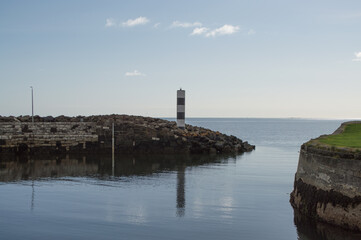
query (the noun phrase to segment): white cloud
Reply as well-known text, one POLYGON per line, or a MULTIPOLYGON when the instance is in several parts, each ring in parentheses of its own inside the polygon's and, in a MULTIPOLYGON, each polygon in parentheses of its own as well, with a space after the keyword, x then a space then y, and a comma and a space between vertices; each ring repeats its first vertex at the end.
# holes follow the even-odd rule
POLYGON ((199 22, 195 22, 191 23, 187 22, 174 21, 171 26, 172 28, 179 27, 185 28, 194 27, 201 27, 202 25, 203 24, 199 22))
POLYGON ((135 19, 129 19, 125 22, 122 23, 122 26, 127 27, 132 27, 138 25, 143 25, 149 22, 149 21, 150 20, 145 17, 139 17, 135 19))
POLYGON ((153 25, 153 28, 158 28, 160 25, 160 23, 157 23, 153 25))
POLYGON ((250 29, 247 33, 247 35, 252 35, 256 34, 256 31, 252 29, 250 29))
POLYGON ((206 37, 213 37, 221 35, 230 35, 235 33, 239 31, 240 29, 240 27, 239 26, 235 26, 226 24, 226 25, 223 26, 219 28, 215 29, 211 31, 206 34, 206 37))
POLYGON ((192 35, 201 35, 206 33, 209 29, 210 28, 200 27, 199 28, 195 28, 191 34, 192 35))
POLYGON ((354 53, 356 58, 351 61, 361 61, 361 52, 356 52, 354 53))
POLYGON ((146 75, 136 70, 132 71, 134 72, 127 72, 126 71, 125 76, 130 77, 147 76, 146 75))
POLYGON ((111 27, 116 25, 116 24, 114 20, 110 18, 107 18, 106 21, 105 27, 111 27))

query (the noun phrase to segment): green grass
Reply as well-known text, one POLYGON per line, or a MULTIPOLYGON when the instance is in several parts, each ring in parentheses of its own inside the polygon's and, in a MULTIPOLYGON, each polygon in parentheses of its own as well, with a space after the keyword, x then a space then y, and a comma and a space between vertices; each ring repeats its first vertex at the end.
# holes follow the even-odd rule
POLYGON ((319 138, 318 141, 322 143, 337 147, 359 148, 361 148, 361 124, 360 124, 354 123, 356 124, 352 124, 346 125, 343 133, 335 135, 331 135, 319 138))

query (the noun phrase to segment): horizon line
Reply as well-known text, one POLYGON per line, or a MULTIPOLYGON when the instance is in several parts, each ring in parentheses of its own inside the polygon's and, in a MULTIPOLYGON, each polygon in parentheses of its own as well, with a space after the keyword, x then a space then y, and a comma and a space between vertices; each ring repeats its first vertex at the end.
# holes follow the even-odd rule
MULTIPOLYGON (((319 117, 231 117, 227 116, 223 117, 213 117, 207 116, 197 117, 191 116, 193 117, 186 117, 186 119, 239 119, 288 119, 309 120, 361 120, 361 118, 341 118, 319 117)), ((175 116, 171 117, 167 116, 168 117, 160 116, 149 116, 130 114, 119 114, 114 113, 110 114, 101 114, 79 115, 73 115, 73 116, 61 114, 56 116, 49 115, 45 116, 38 115, 34 115, 34 117, 38 116, 41 117, 45 117, 49 116, 56 117, 62 116, 71 117, 79 117, 79 116, 83 117, 96 116, 117 115, 125 115, 132 116, 147 117, 163 119, 176 119, 176 117, 175 116)), ((32 116, 27 114, 25 115, 17 115, 19 116, 11 115, 6 116, 4 115, 0 115, 0 117, 13 117, 28 116, 32 116)))

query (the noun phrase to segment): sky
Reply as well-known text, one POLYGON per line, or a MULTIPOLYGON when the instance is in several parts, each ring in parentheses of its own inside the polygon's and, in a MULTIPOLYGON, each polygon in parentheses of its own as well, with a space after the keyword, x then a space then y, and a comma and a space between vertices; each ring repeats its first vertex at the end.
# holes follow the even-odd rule
POLYGON ((178 1, 137 0, 127 1, 93 1, 89 0, 55 1, 33 1, 2 0, 0 7, 0 115, 31 115, 31 85, 34 90, 34 114, 42 116, 112 114, 125 114, 158 117, 176 117, 176 91, 180 88, 186 90, 186 117, 332 118, 345 119, 361 117, 361 1, 310 0, 300 1, 291 0, 217 1, 206 0, 178 1))

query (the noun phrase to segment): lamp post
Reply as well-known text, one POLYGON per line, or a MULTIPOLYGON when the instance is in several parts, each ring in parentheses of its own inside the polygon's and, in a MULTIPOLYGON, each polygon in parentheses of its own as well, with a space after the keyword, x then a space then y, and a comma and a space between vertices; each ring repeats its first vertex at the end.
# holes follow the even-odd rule
POLYGON ((30 86, 31 90, 31 94, 32 106, 32 123, 34 123, 34 113, 33 98, 33 88, 34 87, 30 86))
POLYGON ((115 163, 114 159, 115 153, 114 155, 115 149, 115 140, 114 136, 115 138, 114 129, 114 121, 113 119, 112 128, 112 174, 114 177, 115 167, 115 163))

